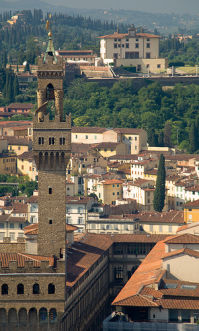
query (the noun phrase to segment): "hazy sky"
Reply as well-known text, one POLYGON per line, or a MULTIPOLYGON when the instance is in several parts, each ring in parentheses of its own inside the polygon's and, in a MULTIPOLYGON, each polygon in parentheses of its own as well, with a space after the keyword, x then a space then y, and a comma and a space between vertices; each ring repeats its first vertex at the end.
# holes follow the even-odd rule
MULTIPOLYGON (((145 11, 150 12, 165 12, 169 13, 173 12, 180 13, 190 13, 199 14, 199 0, 121 0, 79 0, 42 0, 54 5, 63 5, 67 7, 74 8, 102 8, 107 9, 111 8, 116 9, 128 9, 145 11)), ((8 2, 15 1, 19 1, 17 0, 3 0, 8 2)), ((25 1, 31 1, 27 0, 25 1)))
POLYGON ((64 5, 68 7, 91 8, 105 8, 122 9, 126 9, 139 10, 151 12, 167 12, 172 13, 170 12, 183 13, 194 13, 199 14, 199 0, 121 0, 80 0, 71 0, 73 1, 65 0, 43 0, 49 3, 55 4, 60 4, 64 5))

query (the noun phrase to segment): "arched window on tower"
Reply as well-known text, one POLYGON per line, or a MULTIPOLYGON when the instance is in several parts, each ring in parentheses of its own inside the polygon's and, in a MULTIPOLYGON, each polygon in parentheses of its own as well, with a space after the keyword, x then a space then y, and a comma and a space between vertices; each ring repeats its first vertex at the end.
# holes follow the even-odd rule
POLYGON ((7 284, 3 284, 1 287, 1 294, 4 295, 8 295, 8 285, 7 284))
POLYGON ((48 285, 48 294, 54 294, 55 292, 55 285, 51 283, 48 285))
POLYGON ((33 286, 33 294, 39 294, 40 292, 40 288, 38 283, 35 283, 33 286))
POLYGON ((20 283, 20 284, 17 285, 17 294, 24 294, 24 285, 20 283))
POLYGON ((49 100, 54 100, 55 98, 54 92, 54 88, 52 84, 51 83, 47 85, 46 92, 46 99, 49 100))

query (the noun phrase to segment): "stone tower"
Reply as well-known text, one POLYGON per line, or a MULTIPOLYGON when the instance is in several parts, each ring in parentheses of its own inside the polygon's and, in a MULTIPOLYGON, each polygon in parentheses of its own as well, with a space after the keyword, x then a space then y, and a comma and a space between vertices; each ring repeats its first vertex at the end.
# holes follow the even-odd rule
POLYGON ((49 31, 49 37, 48 46, 45 54, 39 58, 38 67, 38 89, 37 93, 38 107, 35 114, 33 124, 33 152, 38 171, 39 200, 38 207, 38 216, 39 220, 38 231, 38 255, 46 256, 50 256, 54 255, 58 258, 64 260, 65 254, 66 230, 66 204, 65 200, 66 192, 66 166, 70 159, 71 145, 71 120, 70 115, 64 118, 63 113, 63 64, 61 58, 56 58, 52 39, 52 33, 49 31), (51 118, 48 108, 49 101, 53 101, 51 107, 55 112, 54 120, 51 118))

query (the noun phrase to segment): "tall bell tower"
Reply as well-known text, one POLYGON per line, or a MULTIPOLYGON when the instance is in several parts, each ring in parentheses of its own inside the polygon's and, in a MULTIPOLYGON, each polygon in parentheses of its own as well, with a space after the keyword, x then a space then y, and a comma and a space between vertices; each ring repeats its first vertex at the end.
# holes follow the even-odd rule
POLYGON ((64 118, 63 111, 63 66, 62 59, 56 57, 52 39, 52 33, 48 32, 48 46, 44 55, 39 58, 38 67, 38 89, 37 94, 38 108, 35 113, 33 124, 33 152, 38 171, 38 184, 39 188, 38 205, 38 217, 39 221, 38 230, 38 255, 46 256, 50 256, 54 255, 58 258, 64 260, 65 254, 66 232, 66 204, 65 200, 66 194, 66 166, 70 159, 71 145, 71 120, 70 115, 64 118), (48 105, 49 101, 52 101, 51 109, 55 111, 54 120, 49 116, 48 105))

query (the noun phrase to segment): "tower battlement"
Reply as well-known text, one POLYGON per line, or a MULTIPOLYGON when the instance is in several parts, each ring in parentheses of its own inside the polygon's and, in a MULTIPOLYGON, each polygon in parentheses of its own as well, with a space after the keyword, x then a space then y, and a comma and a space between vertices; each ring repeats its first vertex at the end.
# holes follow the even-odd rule
POLYGON ((50 256, 54 255, 63 261, 65 257, 66 229, 66 213, 65 209, 66 183, 66 167, 70 159, 71 147, 71 115, 64 116, 63 111, 63 99, 64 95, 63 86, 63 64, 61 58, 56 58, 52 38, 52 33, 48 32, 49 40, 46 52, 39 60, 38 71, 38 88, 37 93, 38 109, 36 110, 33 122, 33 153, 38 171, 38 184, 39 188, 38 213, 39 224, 38 225, 38 254, 44 256, 50 256), (54 119, 50 119, 50 112, 52 109, 55 113, 54 119), (49 103, 49 111, 47 106, 49 103))

